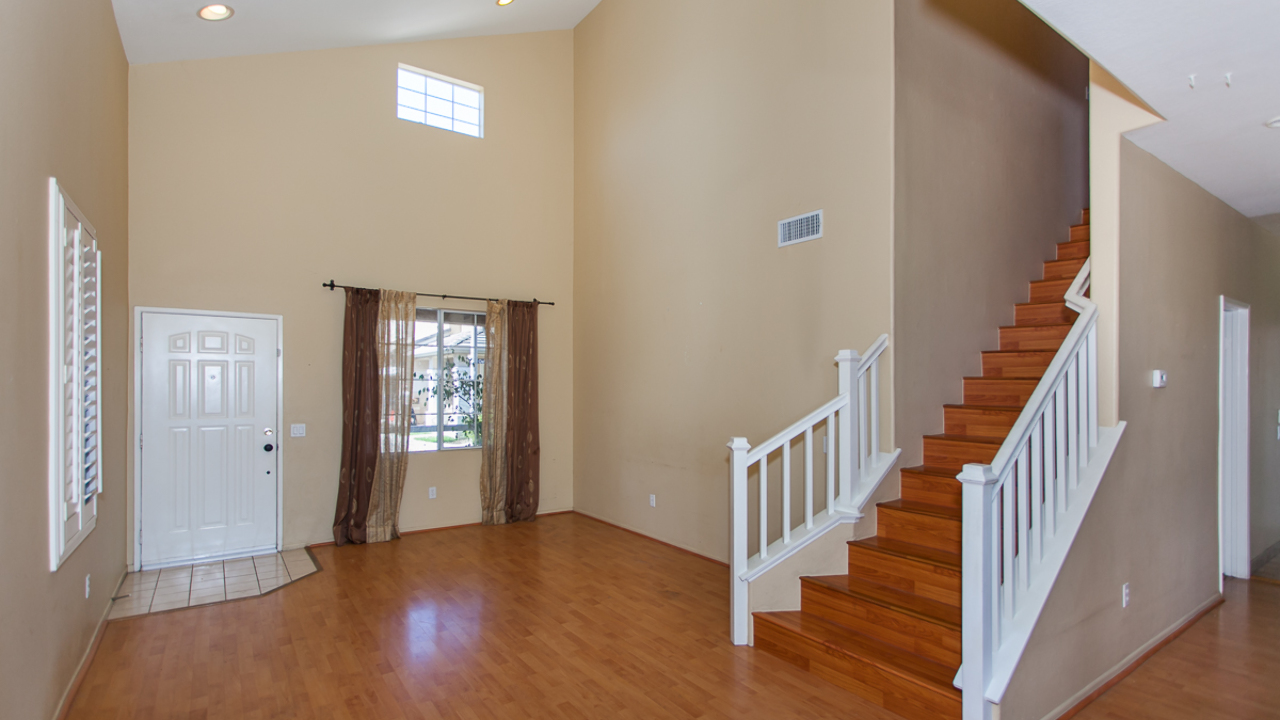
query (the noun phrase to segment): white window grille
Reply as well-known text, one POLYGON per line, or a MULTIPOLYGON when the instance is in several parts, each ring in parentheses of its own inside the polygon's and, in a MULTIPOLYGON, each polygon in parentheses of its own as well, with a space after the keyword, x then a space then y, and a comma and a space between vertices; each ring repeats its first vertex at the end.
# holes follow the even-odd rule
POLYGON ((398 69, 397 116, 402 119, 480 138, 484 137, 484 91, 483 87, 403 64, 398 69))
POLYGON ((49 418, 50 532, 51 569, 55 571, 95 527, 98 497, 102 490, 100 451, 100 380, 101 254, 97 247, 95 230, 54 179, 50 180, 49 304, 50 308, 50 414, 49 418))

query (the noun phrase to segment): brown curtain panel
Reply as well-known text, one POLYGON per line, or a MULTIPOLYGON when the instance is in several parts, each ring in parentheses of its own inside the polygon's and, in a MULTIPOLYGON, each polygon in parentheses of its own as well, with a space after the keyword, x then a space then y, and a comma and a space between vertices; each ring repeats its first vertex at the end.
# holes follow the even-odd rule
POLYGON ((333 529, 335 542, 340 546, 350 542, 366 543, 370 496, 376 476, 379 450, 380 400, 379 365, 377 342, 380 290, 346 289, 342 377, 343 405, 343 434, 338 496, 333 529))
POLYGON ((539 432, 537 317, 538 306, 534 303, 510 301, 508 305, 507 330, 507 406, 506 445, 507 484, 506 513, 508 522, 533 521, 536 516, 539 500, 540 443, 539 432))
POLYGON ((508 367, 507 344, 507 301, 489 301, 486 314, 485 331, 486 343, 481 426, 482 442, 482 461, 480 479, 480 490, 482 506, 482 523, 487 526, 507 523, 507 469, 506 448, 508 367))

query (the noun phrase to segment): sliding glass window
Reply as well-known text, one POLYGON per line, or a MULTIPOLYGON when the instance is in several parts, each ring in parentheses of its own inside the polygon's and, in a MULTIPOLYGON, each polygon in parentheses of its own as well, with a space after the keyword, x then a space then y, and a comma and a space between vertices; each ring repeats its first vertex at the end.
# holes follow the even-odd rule
POLYGON ((486 341, 484 330, 485 314, 425 308, 417 308, 410 445, 411 452, 474 448, 481 447, 481 419, 486 341))

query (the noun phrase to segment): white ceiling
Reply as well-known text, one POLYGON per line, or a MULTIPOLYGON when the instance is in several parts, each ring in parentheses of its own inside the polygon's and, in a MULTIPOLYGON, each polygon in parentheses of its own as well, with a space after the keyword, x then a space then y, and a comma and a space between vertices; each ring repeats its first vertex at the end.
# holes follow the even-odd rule
POLYGON ((1025 4, 1138 95, 1168 121, 1129 133, 1129 139, 1247 216, 1253 217, 1280 212, 1280 130, 1266 128, 1263 123, 1280 116, 1280 3, 1276 0, 1021 0, 1025 4), (1189 76, 1196 75, 1194 90, 1189 76))
POLYGON ((492 0, 222 0, 236 11, 232 18, 215 23, 198 19, 197 10, 215 0, 112 0, 128 61, 138 64, 439 39, 569 29, 575 27, 601 0, 517 0, 501 8, 492 0))

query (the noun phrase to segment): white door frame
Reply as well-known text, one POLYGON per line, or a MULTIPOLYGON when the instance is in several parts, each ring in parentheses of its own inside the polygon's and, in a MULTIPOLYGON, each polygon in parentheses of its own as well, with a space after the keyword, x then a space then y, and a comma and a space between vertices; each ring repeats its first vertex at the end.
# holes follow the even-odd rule
POLYGON ((1250 487, 1249 355, 1250 307, 1221 295, 1220 300, 1220 342, 1218 467, 1219 477, 1219 584, 1222 592, 1224 575, 1247 578, 1251 575, 1250 535, 1250 487))
MULTIPOLYGON (((133 556, 129 566, 129 571, 136 572, 141 569, 141 547, 140 532, 142 525, 141 513, 142 469, 141 435, 142 431, 142 335, 144 314, 160 314, 241 319, 258 319, 275 321, 277 332, 276 340, 278 352, 276 361, 277 389, 277 437, 283 438, 283 319, 282 315, 135 306, 133 321, 134 328, 133 335, 133 444, 134 460, 133 483, 133 510, 130 520, 131 543, 133 548, 133 556)), ((283 552, 283 526, 284 442, 277 442, 275 478, 277 487, 276 517, 277 529, 276 546, 277 552, 283 552)))

